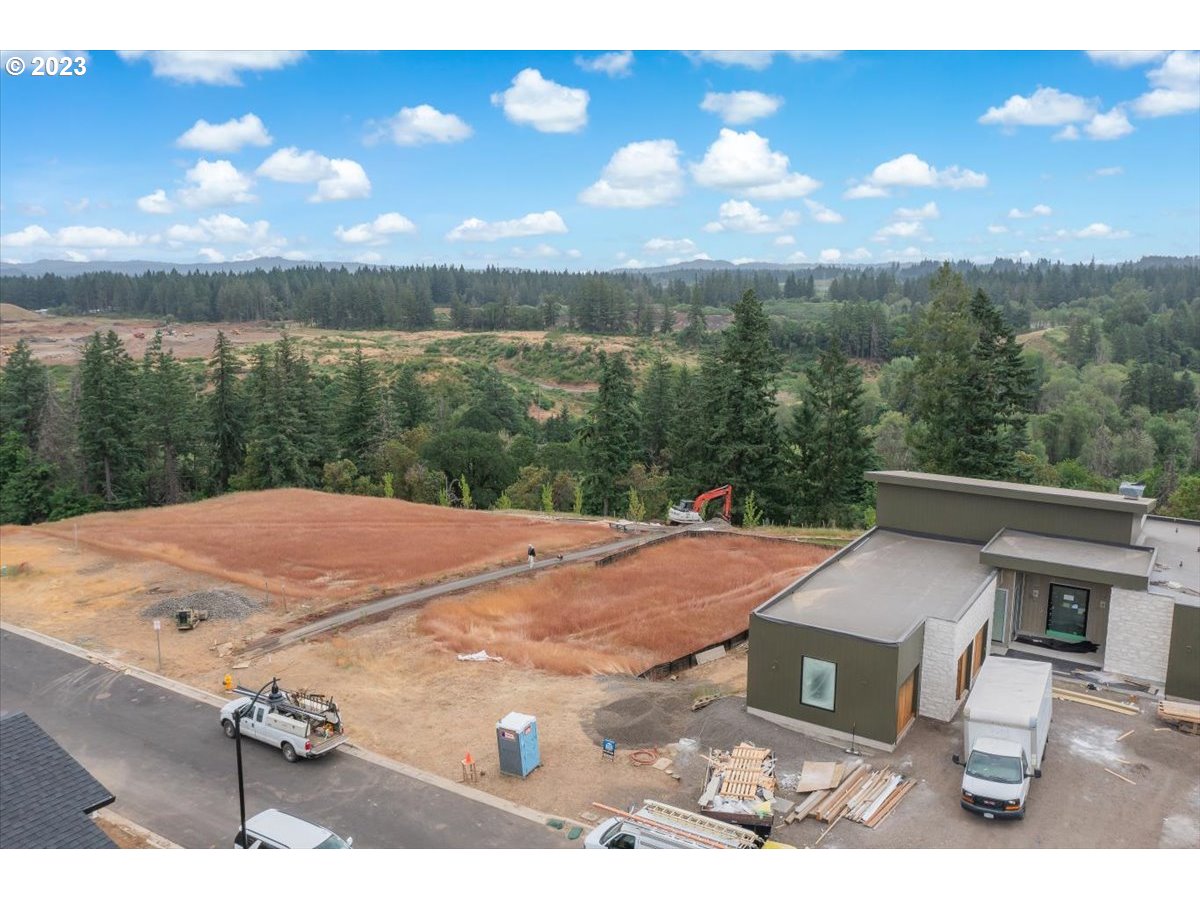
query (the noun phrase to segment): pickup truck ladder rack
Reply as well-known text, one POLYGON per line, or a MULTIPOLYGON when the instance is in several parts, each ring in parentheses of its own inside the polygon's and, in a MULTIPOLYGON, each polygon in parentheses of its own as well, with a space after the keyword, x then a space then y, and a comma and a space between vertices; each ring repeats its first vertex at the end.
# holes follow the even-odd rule
MULTIPOLYGON (((322 695, 303 692, 291 692, 278 687, 276 681, 271 692, 259 694, 259 700, 273 708, 295 715, 309 718, 324 722, 328 721, 337 724, 340 720, 337 706, 332 700, 322 695)), ((252 698, 258 693, 252 689, 238 685, 231 689, 233 693, 252 698)))
POLYGON ((666 805, 656 801, 646 800, 644 804, 644 811, 652 813, 653 818, 629 813, 594 802, 594 806, 618 817, 655 829, 673 834, 699 844, 718 849, 730 849, 732 843, 738 849, 748 849, 761 846, 762 841, 756 834, 738 826, 720 822, 699 814, 666 805))

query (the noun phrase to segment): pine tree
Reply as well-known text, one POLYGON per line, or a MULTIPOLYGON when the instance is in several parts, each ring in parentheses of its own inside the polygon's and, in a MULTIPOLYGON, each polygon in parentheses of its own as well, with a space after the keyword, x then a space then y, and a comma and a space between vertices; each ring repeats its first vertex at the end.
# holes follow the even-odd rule
POLYGON ((0 375, 0 433, 15 431, 19 433, 27 446, 34 449, 37 445, 41 416, 49 395, 49 383, 45 367, 33 357, 24 338, 18 340, 0 375))
POLYGON ((664 465, 666 458, 668 434, 671 417, 671 366, 664 359, 658 358, 651 367, 639 399, 641 422, 640 432, 643 455, 649 466, 664 465))
POLYGON ((703 357, 701 374, 695 375, 685 366, 679 372, 672 389, 671 410, 667 436, 667 456, 670 461, 670 489, 672 496, 690 498, 714 484, 707 484, 708 439, 710 427, 705 418, 705 374, 715 370, 715 356, 707 354, 703 357))
POLYGON ((392 400, 395 425, 402 430, 407 430, 429 421, 431 412, 429 402, 424 389, 418 380, 415 368, 411 365, 402 365, 398 370, 392 389, 392 400))
POLYGON ((137 466, 137 407, 135 366, 115 332, 110 329, 104 337, 96 331, 84 346, 79 372, 79 445, 84 468, 85 490, 100 495, 109 506, 121 506, 131 504, 137 497, 140 473, 137 466))
POLYGON ((147 501, 152 504, 181 502, 186 490, 197 487, 196 480, 197 434, 196 395, 186 372, 171 352, 163 350, 161 333, 157 333, 146 349, 138 382, 140 405, 140 435, 145 461, 147 501))
POLYGON ((337 428, 340 449, 345 457, 353 461, 361 468, 364 464, 368 454, 377 442, 379 419, 378 380, 372 363, 364 357, 361 346, 357 346, 348 367, 341 374, 339 385, 337 428))
POLYGON ((241 465, 245 454, 246 410, 237 377, 240 370, 235 352, 222 331, 218 331, 211 357, 208 364, 212 392, 207 399, 218 491, 228 490, 229 480, 241 465))
POLYGON ((22 434, 16 430, 7 430, 0 441, 0 524, 13 524, 28 525, 45 519, 50 511, 52 469, 49 465, 38 459, 26 444, 22 434))
POLYGON ((617 481, 625 475, 634 459, 636 448, 637 418, 632 375, 622 355, 607 355, 603 361, 598 390, 582 434, 585 463, 585 490, 594 507, 598 506, 606 517, 610 510, 618 508, 621 491, 617 481))
POLYGON ((693 348, 700 346, 707 331, 707 325, 704 315, 703 306, 699 289, 694 289, 688 313, 687 324, 679 334, 680 343, 693 348))
POLYGON ((791 493, 795 498, 795 517, 801 523, 851 525, 855 517, 854 507, 862 503, 866 492, 864 473, 872 464, 871 440, 865 425, 863 411, 863 388, 861 371, 835 346, 825 351, 806 369, 807 383, 795 413, 790 435, 792 445, 789 477, 791 493))

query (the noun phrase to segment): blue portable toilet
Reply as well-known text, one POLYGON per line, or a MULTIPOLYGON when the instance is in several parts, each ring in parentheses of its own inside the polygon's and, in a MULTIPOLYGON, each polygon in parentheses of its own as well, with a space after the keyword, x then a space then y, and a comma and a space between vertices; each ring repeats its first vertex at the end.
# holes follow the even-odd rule
POLYGON ((500 769, 501 773, 523 777, 527 776, 532 770, 540 765, 540 756, 536 717, 515 712, 510 712, 497 723, 497 738, 500 769))

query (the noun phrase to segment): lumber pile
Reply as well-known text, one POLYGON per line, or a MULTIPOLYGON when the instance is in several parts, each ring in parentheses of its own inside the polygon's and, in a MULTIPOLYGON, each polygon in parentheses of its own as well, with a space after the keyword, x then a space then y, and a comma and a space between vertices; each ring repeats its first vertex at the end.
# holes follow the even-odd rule
POLYGON ((1140 711, 1136 702, 1126 702, 1107 698, 1091 693, 1084 693, 1072 691, 1054 686, 1051 693, 1054 698, 1083 704, 1127 715, 1138 715, 1140 711))
POLYGON ((1200 704, 1164 700, 1159 703, 1157 713, 1159 718, 1177 725, 1180 729, 1193 734, 1200 734, 1200 704))
POLYGON ((707 758, 710 764, 706 778, 706 787, 700 798, 700 808, 752 812, 764 801, 769 804, 777 787, 775 775, 776 760, 772 749, 758 747, 748 742, 743 742, 728 752, 711 749, 707 758))
POLYGON ((830 789, 813 791, 806 799, 800 802, 783 821, 790 824, 811 816, 819 821, 832 824, 844 818, 874 828, 881 824, 915 785, 915 781, 889 769, 875 770, 857 760, 848 764, 839 764, 845 776, 830 789))

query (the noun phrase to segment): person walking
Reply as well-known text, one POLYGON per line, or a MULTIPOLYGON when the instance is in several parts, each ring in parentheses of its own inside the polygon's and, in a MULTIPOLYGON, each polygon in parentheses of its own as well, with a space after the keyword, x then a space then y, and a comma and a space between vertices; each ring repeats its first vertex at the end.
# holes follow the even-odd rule
POLYGON ((530 544, 527 551, 528 567, 532 568, 536 559, 536 551, 533 545, 530 544))

